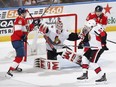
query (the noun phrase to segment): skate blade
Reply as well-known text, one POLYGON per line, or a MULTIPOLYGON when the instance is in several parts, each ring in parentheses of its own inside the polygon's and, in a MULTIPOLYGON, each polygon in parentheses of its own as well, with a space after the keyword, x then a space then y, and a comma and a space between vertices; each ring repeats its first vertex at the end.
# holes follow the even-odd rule
POLYGON ((86 79, 81 80, 77 79, 77 82, 82 83, 86 83, 90 80, 86 79))
POLYGON ((11 76, 7 74, 4 76, 9 79, 13 77, 14 76, 11 76))
POLYGON ((103 84, 107 85, 109 83, 107 81, 104 81, 100 82, 95 82, 96 85, 105 85, 103 84))

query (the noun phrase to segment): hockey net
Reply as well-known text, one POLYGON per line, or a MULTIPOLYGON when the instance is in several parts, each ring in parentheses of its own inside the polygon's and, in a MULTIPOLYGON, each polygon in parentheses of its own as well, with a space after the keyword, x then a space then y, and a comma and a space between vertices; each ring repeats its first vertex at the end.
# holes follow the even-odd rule
MULTIPOLYGON (((53 30, 55 29, 55 25, 58 19, 60 18, 60 19, 63 23, 63 29, 69 30, 67 31, 70 32, 77 32, 77 15, 75 14, 61 14, 59 15, 45 16, 41 17, 43 23, 47 26, 48 26, 48 28, 53 30)), ((36 28, 35 31, 34 31, 29 34, 29 38, 31 38, 31 42, 28 43, 31 44, 27 46, 27 57, 30 56, 35 55, 39 56, 40 55, 46 55, 46 49, 45 42, 44 38, 43 38, 41 33, 38 33, 38 31, 36 28)), ((67 41, 67 40, 63 43, 67 45, 72 45, 73 48, 72 48, 76 53, 76 46, 77 42, 69 41, 67 41)))

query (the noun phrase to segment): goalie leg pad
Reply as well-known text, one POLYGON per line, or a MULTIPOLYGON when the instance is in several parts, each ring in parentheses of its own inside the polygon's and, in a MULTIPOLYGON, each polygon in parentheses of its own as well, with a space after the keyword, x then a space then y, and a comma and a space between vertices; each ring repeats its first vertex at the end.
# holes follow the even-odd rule
POLYGON ((77 53, 72 51, 72 50, 67 49, 63 52, 62 57, 63 58, 75 63, 80 64, 82 59, 82 56, 78 54, 77 53))
POLYGON ((35 60, 35 66, 43 69, 53 70, 57 70, 60 69, 59 62, 56 60, 47 60, 44 58, 38 58, 36 59, 35 60))

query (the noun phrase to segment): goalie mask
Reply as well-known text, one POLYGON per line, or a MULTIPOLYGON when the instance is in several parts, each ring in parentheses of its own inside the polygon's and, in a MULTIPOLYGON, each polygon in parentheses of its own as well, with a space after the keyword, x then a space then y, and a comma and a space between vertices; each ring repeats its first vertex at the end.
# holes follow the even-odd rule
POLYGON ((86 22, 83 29, 82 28, 82 32, 85 36, 90 30, 91 32, 91 30, 95 25, 96 27, 96 23, 95 20, 90 20, 86 22))
POLYGON ((63 30, 63 24, 61 20, 59 18, 58 21, 56 23, 56 32, 57 34, 61 34, 63 30))

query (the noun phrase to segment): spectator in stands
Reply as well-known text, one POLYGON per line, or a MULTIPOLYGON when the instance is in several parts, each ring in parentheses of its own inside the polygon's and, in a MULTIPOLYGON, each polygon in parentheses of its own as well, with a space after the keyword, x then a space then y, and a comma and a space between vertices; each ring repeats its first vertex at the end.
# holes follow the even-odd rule
POLYGON ((31 0, 24 0, 24 5, 31 5, 31 0))
POLYGON ((36 5, 37 4, 37 0, 24 0, 23 3, 25 5, 36 5))
POLYGON ((20 2, 19 4, 20 0, 12 0, 7 0, 9 4, 9 1, 10 1, 10 2, 9 6, 12 7, 20 6, 20 2))
POLYGON ((61 3, 61 0, 54 0, 54 3, 58 4, 61 3))
POLYGON ((34 5, 38 4, 37 3, 37 0, 31 0, 31 4, 34 5))
POLYGON ((50 4, 51 0, 37 0, 37 3, 40 5, 50 4))

